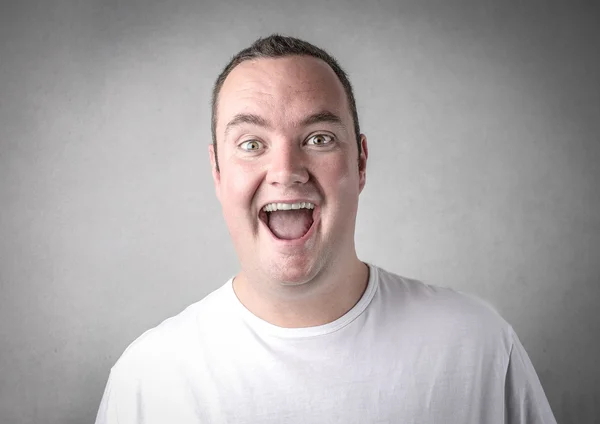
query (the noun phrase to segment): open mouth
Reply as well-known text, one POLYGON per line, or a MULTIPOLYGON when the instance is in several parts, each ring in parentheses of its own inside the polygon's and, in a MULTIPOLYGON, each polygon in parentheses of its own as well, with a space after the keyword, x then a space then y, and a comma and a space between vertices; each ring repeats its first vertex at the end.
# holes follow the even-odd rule
POLYGON ((259 213, 259 217, 276 238, 284 240, 293 240, 300 239, 308 233, 314 222, 314 217, 315 205, 308 202, 301 202, 297 203, 270 203, 264 206, 259 213))

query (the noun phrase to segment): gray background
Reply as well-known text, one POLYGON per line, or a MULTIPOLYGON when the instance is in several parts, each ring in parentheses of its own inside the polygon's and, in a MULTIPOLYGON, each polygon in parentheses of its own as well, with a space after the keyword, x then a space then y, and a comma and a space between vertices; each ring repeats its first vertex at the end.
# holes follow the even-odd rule
POLYGON ((211 2, 62 0, 3 2, 0 11, 0 423, 78 423, 93 422, 110 367, 134 338, 224 283, 238 267, 212 186, 207 150, 209 142, 209 92, 213 81, 230 56, 259 36, 276 31, 305 38, 336 54, 355 85, 362 127, 370 142, 368 177, 358 216, 357 241, 360 257, 406 276, 474 293, 491 302, 517 330, 531 357, 560 423, 600 423, 600 320, 598 316, 600 272, 600 117, 599 62, 600 16, 596 8, 577 2, 455 1, 313 1, 211 2))

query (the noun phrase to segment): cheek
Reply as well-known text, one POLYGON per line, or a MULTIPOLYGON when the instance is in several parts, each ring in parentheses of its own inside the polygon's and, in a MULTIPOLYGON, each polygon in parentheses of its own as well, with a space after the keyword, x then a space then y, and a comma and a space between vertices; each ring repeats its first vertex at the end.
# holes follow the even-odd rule
POLYGON ((344 198, 354 198, 358 193, 358 185, 359 181, 358 164, 354 162, 350 162, 346 157, 337 157, 333 160, 330 160, 320 166, 322 178, 322 184, 333 192, 329 193, 340 200, 339 201, 344 202, 344 198))
POLYGON ((251 202, 260 183, 260 175, 246 164, 233 164, 222 170, 220 191, 223 206, 226 210, 225 213, 234 217, 242 217, 251 210, 251 202))

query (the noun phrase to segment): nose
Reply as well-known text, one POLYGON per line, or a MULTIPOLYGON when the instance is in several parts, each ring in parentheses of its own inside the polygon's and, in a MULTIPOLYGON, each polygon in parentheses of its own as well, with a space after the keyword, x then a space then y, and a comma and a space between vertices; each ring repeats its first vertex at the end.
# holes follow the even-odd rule
POLYGON ((299 146, 289 145, 279 147, 271 152, 270 162, 266 180, 269 183, 274 185, 291 186, 297 184, 303 184, 307 182, 309 178, 309 174, 305 162, 304 154, 299 146))

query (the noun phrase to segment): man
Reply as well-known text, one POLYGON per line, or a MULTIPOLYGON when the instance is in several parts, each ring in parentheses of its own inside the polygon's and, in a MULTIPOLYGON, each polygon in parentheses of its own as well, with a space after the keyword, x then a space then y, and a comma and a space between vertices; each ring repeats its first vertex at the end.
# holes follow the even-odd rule
POLYGON ((135 340, 112 369, 96 423, 442 423, 555 423, 554 418, 533 367, 512 328, 486 304, 468 296, 401 277, 360 261, 355 252, 354 234, 359 195, 366 182, 367 139, 360 131, 351 84, 335 60, 319 48, 297 39, 276 35, 260 40, 234 57, 216 82, 213 95, 213 143, 209 152, 215 187, 240 263, 240 272, 218 290, 135 340))

